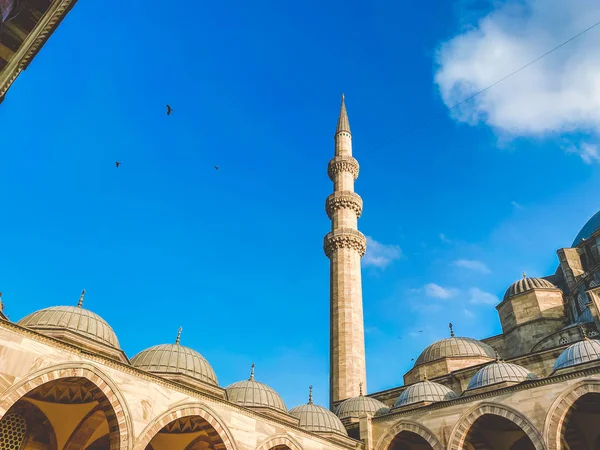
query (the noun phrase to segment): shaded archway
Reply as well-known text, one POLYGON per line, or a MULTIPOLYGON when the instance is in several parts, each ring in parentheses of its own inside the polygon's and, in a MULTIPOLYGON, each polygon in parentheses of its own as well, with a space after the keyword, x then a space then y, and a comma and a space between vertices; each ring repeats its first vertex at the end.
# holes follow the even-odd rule
POLYGON ((587 393, 577 399, 568 411, 561 430, 561 447, 565 450, 600 450, 600 393, 587 393))
POLYGON ((401 420, 388 429, 378 441, 375 448, 383 450, 443 450, 444 448, 434 434, 426 427, 416 422, 401 420))
POLYGON ((83 448, 106 436, 103 449, 118 450, 128 450, 129 431, 126 425, 126 413, 123 407, 123 403, 112 389, 112 382, 101 372, 89 364, 67 364, 49 368, 26 377, 7 390, 0 399, 0 429, 4 429, 6 421, 25 420, 25 442, 31 439, 29 447, 44 450, 64 449, 68 442, 76 442, 71 438, 74 434, 78 440, 76 447, 83 448), (87 421, 87 414, 94 410, 98 411, 94 421, 87 421), (83 433, 85 427, 92 428, 83 433))
POLYGON ((285 435, 277 435, 269 438, 258 445, 256 450, 303 450, 301 446, 293 439, 289 436, 285 435))
POLYGON ((236 450, 232 437, 222 421, 207 406, 196 404, 190 404, 177 407, 165 413, 150 424, 144 430, 134 448, 139 450, 236 450))
POLYGON ((492 403, 484 403, 474 407, 463 414, 454 428, 449 441, 449 448, 453 450, 545 450, 542 436, 532 423, 521 413, 505 405, 492 403))

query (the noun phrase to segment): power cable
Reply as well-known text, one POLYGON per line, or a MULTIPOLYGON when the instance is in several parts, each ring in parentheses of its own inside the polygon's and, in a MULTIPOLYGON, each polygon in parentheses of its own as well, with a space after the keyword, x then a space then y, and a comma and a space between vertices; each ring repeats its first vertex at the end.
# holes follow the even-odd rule
POLYGON ((373 149, 374 152, 390 144, 443 115, 462 105, 495 86, 532 65, 557 50, 586 33, 599 25, 600 25, 600 20, 594 24, 555 47, 533 60, 477 92, 447 109, 436 114, 406 130, 392 139, 373 149))

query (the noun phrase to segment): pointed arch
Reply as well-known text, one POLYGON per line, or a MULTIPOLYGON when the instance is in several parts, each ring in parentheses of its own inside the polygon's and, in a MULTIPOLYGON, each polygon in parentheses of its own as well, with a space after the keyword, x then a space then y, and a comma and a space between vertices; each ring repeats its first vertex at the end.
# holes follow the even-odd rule
POLYGON ((454 450, 463 450, 465 440, 472 426, 478 419, 484 415, 495 415, 509 420, 519 427, 532 442, 536 450, 546 450, 546 448, 541 434, 535 426, 521 413, 514 409, 504 405, 495 403, 482 403, 475 406, 463 414, 453 429, 450 438, 448 448, 454 450))
POLYGON ((256 450, 269 450, 274 447, 281 445, 284 445, 288 447, 292 450, 303 450, 299 443, 290 436, 286 434, 281 434, 279 435, 271 436, 257 446, 256 450))
POLYGON ((426 427, 416 422, 401 420, 393 425, 384 434, 378 441, 375 447, 378 450, 387 450, 394 439, 397 435, 404 431, 406 431, 417 434, 428 442, 434 450, 444 450, 444 448, 433 432, 426 427))
POLYGON ((568 388, 562 392, 549 409, 544 426, 544 436, 547 443, 548 450, 558 450, 562 448, 561 441, 562 430, 565 422, 568 418, 572 407, 579 398, 588 393, 600 393, 600 380, 583 380, 568 388))
POLYGON ((198 402, 187 403, 176 406, 165 412, 149 423, 140 435, 134 446, 134 450, 145 450, 147 446, 158 432, 165 426, 178 419, 185 417, 196 416, 200 417, 206 421, 211 428, 206 430, 208 434, 218 437, 224 443, 220 446, 216 446, 216 450, 237 450, 237 446, 231 433, 228 429, 224 421, 220 418, 216 412, 206 405, 198 402))
POLYGON ((112 381, 110 377, 97 367, 88 363, 68 363, 48 367, 28 375, 0 394, 0 421, 10 408, 22 398, 35 389, 47 383, 64 378, 83 378, 90 382, 104 394, 104 398, 100 402, 100 406, 104 408, 109 426, 111 441, 111 450, 129 450, 133 440, 133 431, 129 409, 123 395, 116 384, 112 381))

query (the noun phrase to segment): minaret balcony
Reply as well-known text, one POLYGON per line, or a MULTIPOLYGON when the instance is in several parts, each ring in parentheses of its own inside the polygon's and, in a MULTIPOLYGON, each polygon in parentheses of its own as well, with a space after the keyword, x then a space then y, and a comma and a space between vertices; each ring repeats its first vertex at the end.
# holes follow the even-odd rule
POLYGON ((358 177, 359 173, 359 164, 357 160, 351 156, 336 156, 329 162, 328 167, 328 172, 329 178, 334 182, 336 177, 340 172, 347 172, 353 174, 355 181, 358 177))
POLYGON ((355 250, 359 253, 360 257, 364 256, 366 249, 366 238, 361 232, 355 229, 346 228, 342 228, 328 233, 324 239, 324 250, 328 258, 336 251, 340 249, 346 248, 355 250))
POLYGON ((329 219, 333 219, 334 212, 341 209, 352 209, 356 214, 357 218, 361 217, 363 206, 363 200, 359 195, 351 191, 339 191, 333 193, 326 198, 326 211, 329 219))

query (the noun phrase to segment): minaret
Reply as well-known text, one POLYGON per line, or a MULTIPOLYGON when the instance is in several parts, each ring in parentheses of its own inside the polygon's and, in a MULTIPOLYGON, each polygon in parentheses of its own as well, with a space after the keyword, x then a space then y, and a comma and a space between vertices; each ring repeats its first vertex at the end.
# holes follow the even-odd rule
POLYGON ((361 214, 363 203, 361 197, 354 192, 354 183, 359 173, 359 164, 352 156, 352 137, 343 94, 335 136, 335 156, 328 164, 328 174, 334 185, 334 192, 326 199, 326 211, 332 222, 332 229, 324 238, 324 250, 330 261, 330 407, 337 401, 359 396, 361 383, 366 393, 366 371, 361 274, 360 261, 366 250, 366 240, 364 235, 358 231, 357 221, 361 214))

